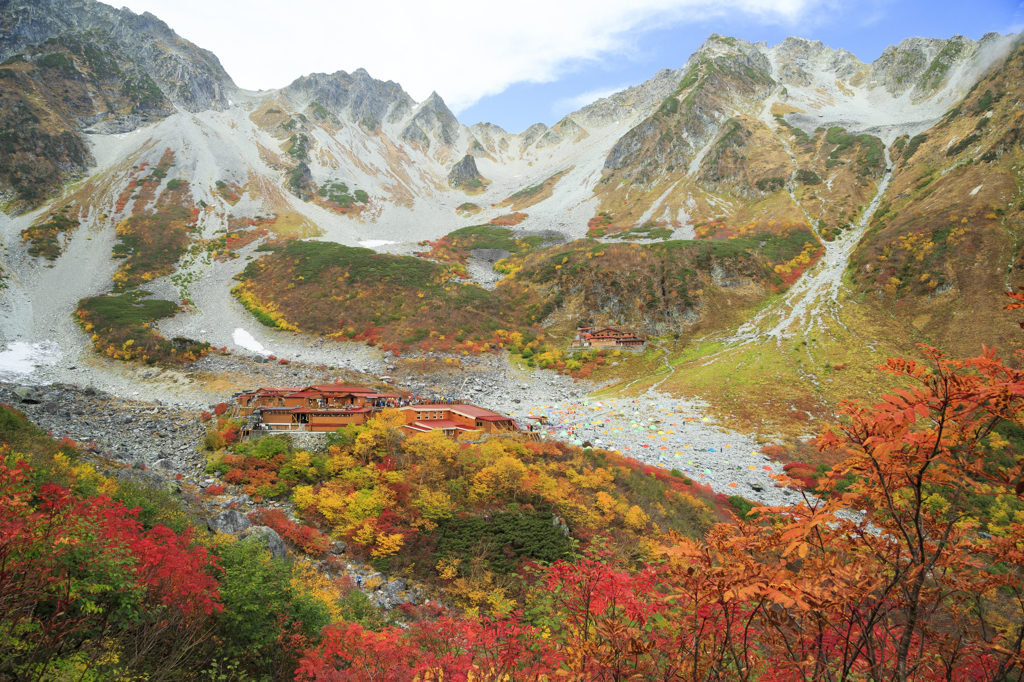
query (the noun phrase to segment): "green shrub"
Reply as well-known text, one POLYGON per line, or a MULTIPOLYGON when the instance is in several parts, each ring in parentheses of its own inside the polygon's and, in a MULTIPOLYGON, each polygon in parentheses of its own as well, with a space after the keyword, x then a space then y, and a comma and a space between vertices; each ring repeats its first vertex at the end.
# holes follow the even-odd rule
POLYGON ((911 138, 905 149, 903 154, 904 160, 908 160, 913 157, 920 145, 925 142, 928 138, 927 134, 919 134, 911 138))
POLYGON ((454 518, 445 520, 438 530, 437 557, 456 558, 466 560, 483 557, 496 573, 511 573, 517 569, 519 559, 523 558, 535 561, 553 562, 566 556, 571 548, 569 541, 553 523, 553 515, 549 512, 538 512, 531 514, 520 514, 505 512, 497 512, 489 519, 478 517, 454 518))
POLYGON ((802 184, 807 185, 816 185, 821 183, 821 179, 815 171, 806 169, 799 169, 796 174, 796 180, 802 184))
POLYGON ((221 569, 219 593, 225 610, 217 617, 221 652, 228 657, 244 662, 253 674, 261 677, 286 671, 288 675, 296 668, 298 653, 286 645, 290 635, 301 635, 315 642, 330 619, 323 604, 309 597, 302 596, 292 584, 291 563, 280 560, 267 560, 267 551, 261 545, 251 542, 233 542, 218 549, 221 569))
POLYGON ((755 182, 755 186, 761 191, 766 191, 770 192, 785 188, 786 181, 784 177, 778 176, 773 176, 760 179, 755 182))
POLYGON ((751 513, 755 506, 758 506, 739 495, 729 496, 728 500, 729 504, 737 511, 737 516, 741 519, 747 519, 753 516, 751 513))

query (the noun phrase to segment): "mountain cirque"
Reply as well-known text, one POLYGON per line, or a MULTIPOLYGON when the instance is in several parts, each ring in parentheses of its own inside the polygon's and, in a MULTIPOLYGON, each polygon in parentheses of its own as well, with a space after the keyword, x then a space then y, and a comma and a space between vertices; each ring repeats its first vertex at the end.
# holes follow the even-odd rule
MULTIPOLYGON (((904 40, 870 64, 820 43, 792 37, 773 47, 712 34, 684 65, 569 114, 550 128, 539 123, 516 135, 488 123, 464 126, 435 92, 418 104, 396 82, 375 80, 365 71, 309 74, 278 90, 255 92, 238 89, 214 55, 184 40, 157 18, 82 0, 0 6, 0 112, 6 131, 0 154, 0 197, 4 202, 0 342, 38 344, 50 379, 72 381, 65 368, 83 361, 91 348, 119 359, 161 359, 188 346, 163 346, 176 336, 239 349, 238 329, 267 352, 292 347, 287 316, 266 292, 230 294, 246 264, 298 238, 400 253, 449 254, 443 268, 476 272, 481 265, 449 243, 423 251, 414 242, 435 241, 459 229, 482 225, 515 248, 484 248, 490 259, 507 252, 509 276, 486 296, 526 296, 552 339, 564 338, 578 320, 629 325, 651 334, 682 334, 683 355, 666 348, 668 365, 691 362, 711 338, 738 345, 727 352, 748 353, 744 339, 794 339, 818 329, 840 347, 862 349, 850 362, 874 361, 873 351, 907 352, 915 341, 933 341, 957 353, 975 351, 982 339, 1006 349, 1020 346, 998 296, 1019 268, 1021 55, 1018 36, 904 40), (135 336, 85 335, 72 313, 88 328, 99 305, 135 336), (154 319, 129 321, 146 291, 154 319), (958 319, 967 314, 993 323, 964 333, 958 319), (828 286, 792 283, 829 268, 828 286), (242 303, 277 327, 259 327, 242 303), (602 268, 589 269, 587 259, 604 256, 602 268)), ((826 414, 834 402, 825 368, 847 363, 813 357, 787 369, 809 414, 826 414)), ((704 394, 722 377, 674 373, 675 389, 704 394)), ((311 282, 299 279, 279 284, 313 306, 311 282)), ((396 321, 395 338, 417 336, 396 321)), ((319 282, 316 296, 340 295, 319 282)))

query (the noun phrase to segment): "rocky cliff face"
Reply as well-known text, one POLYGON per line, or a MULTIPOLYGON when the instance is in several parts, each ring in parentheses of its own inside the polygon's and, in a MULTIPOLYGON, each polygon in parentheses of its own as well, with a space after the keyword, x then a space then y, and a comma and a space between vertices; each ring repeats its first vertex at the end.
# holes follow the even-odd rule
POLYGON ((827 74, 835 79, 848 80, 856 79, 867 71, 867 66, 846 50, 828 48, 821 42, 791 36, 778 45, 765 51, 770 60, 774 63, 776 71, 775 78, 784 85, 811 86, 815 81, 815 74, 827 74))
POLYGON ((48 39, 39 45, 30 45, 0 65, 0 126, 6 133, 0 152, 0 192, 11 211, 18 212, 32 208, 72 178, 81 176, 92 162, 92 155, 81 133, 124 133, 173 113, 175 109, 139 63, 122 49, 116 40, 99 32, 74 30, 48 39))
POLYGON ((189 112, 225 108, 229 98, 237 89, 215 55, 183 39, 156 17, 148 13, 137 15, 127 9, 118 10, 94 0, 41 0, 24 4, 10 0, 0 1, 0 61, 8 59, 29 47, 72 32, 93 31, 113 39, 126 54, 136 61, 170 101, 189 112))

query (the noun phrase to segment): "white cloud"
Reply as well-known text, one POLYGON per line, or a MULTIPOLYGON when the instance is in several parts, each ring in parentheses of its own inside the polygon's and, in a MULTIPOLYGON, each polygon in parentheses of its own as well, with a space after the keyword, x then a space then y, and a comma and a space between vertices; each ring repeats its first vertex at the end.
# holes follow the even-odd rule
POLYGON ((636 36, 644 31, 721 16, 741 15, 767 22, 794 23, 828 0, 559 0, 520 0, 515 3, 475 2, 460 0, 369 2, 339 2, 327 0, 185 0, 121 0, 134 12, 150 11, 170 25, 181 36, 215 53, 239 86, 253 89, 282 87, 302 74, 366 68, 374 78, 397 81, 419 102, 435 89, 456 112, 517 82, 551 82, 580 63, 629 54, 636 36))
POLYGON ((577 110, 600 99, 608 97, 629 87, 636 84, 631 83, 610 87, 590 90, 571 97, 560 99, 553 103, 551 108, 552 114, 559 117, 577 110))

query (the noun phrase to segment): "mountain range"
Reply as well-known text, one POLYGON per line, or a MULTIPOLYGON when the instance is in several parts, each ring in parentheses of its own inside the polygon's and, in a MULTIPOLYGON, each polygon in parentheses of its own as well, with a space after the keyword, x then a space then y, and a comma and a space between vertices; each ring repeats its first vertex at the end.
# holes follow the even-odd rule
MULTIPOLYGON (((1023 266, 1019 175, 1024 57, 1020 36, 902 40, 870 64, 816 41, 791 37, 774 46, 712 34, 683 65, 573 112, 549 128, 541 122, 515 134, 489 123, 462 124, 437 92, 418 103, 395 82, 377 80, 365 71, 308 74, 277 90, 253 92, 238 88, 213 54, 183 39, 158 18, 88 0, 44 0, 29 4, 0 2, 0 197, 4 208, 0 342, 56 342, 67 361, 93 348, 113 357, 136 359, 122 344, 151 335, 154 361, 158 345, 174 337, 226 346, 251 312, 271 326, 329 336, 357 323, 383 328, 386 342, 422 338, 418 330, 443 323, 405 304, 361 316, 325 278, 343 278, 355 247, 394 254, 387 268, 412 268, 411 260, 431 264, 426 301, 449 297, 457 280, 492 328, 538 327, 557 340, 581 321, 633 327, 650 334, 681 336, 689 363, 712 352, 749 353, 751 342, 772 339, 781 354, 793 338, 835 347, 789 367, 812 415, 834 403, 824 372, 926 341, 956 354, 975 352, 982 339, 1008 350, 1022 346, 1000 298, 1023 266), (96 310, 112 298, 160 323, 139 324, 96 310), (497 260, 510 274, 496 286, 472 272, 497 260), (96 333, 119 324, 125 334, 97 338, 96 333)), ((721 379, 716 375, 689 389, 703 391, 721 379)))

